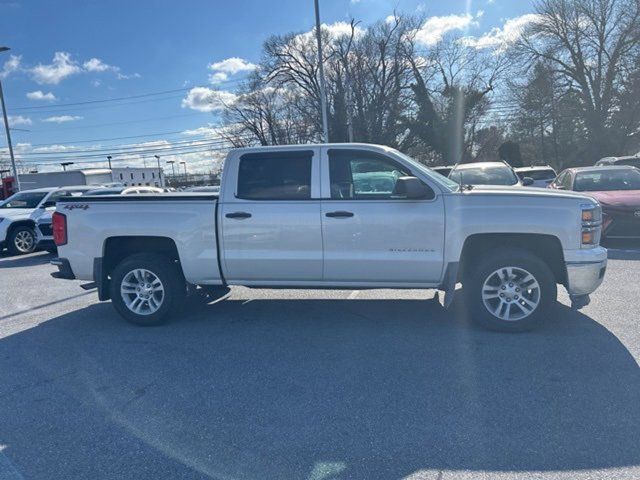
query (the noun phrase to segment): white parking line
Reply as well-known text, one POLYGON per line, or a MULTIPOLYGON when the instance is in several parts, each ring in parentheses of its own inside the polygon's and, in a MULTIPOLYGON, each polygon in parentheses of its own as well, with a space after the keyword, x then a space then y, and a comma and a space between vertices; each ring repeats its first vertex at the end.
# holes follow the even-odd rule
POLYGON ((348 299, 355 299, 358 295, 360 291, 356 290, 354 290, 349 294, 348 299))

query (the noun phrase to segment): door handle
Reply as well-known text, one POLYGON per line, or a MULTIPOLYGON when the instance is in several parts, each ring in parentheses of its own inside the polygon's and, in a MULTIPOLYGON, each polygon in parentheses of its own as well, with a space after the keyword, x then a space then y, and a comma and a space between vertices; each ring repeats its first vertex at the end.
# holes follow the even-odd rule
POLYGON ((252 215, 250 213, 244 212, 235 212, 231 213, 227 213, 225 216, 226 218, 237 219, 243 219, 250 218, 252 215))
POLYGON ((329 212, 325 214, 326 217, 335 218, 346 218, 353 217, 354 213, 346 211, 335 211, 333 212, 329 212))

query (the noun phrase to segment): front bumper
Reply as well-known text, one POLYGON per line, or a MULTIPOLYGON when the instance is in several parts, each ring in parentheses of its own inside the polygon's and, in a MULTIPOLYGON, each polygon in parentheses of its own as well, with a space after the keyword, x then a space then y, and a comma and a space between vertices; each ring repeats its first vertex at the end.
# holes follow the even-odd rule
POLYGON ((578 258, 574 260, 566 262, 567 282, 566 287, 570 295, 577 296, 588 295, 597 289, 603 281, 606 270, 607 262, 607 251, 602 247, 595 247, 597 248, 583 250, 578 258))

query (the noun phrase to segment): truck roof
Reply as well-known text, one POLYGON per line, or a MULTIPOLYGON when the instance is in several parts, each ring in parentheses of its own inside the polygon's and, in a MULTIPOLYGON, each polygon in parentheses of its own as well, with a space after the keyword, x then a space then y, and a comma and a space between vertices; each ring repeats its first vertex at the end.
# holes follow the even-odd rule
POLYGON ((234 149, 230 151, 243 153, 252 152, 259 152, 265 150, 273 151, 274 150, 300 150, 306 148, 314 148, 318 147, 333 148, 344 148, 355 149, 359 148, 363 149, 378 150, 385 151, 392 150, 391 148, 383 145, 366 143, 318 143, 314 144, 311 143, 307 144, 301 144, 279 145, 243 147, 234 149))

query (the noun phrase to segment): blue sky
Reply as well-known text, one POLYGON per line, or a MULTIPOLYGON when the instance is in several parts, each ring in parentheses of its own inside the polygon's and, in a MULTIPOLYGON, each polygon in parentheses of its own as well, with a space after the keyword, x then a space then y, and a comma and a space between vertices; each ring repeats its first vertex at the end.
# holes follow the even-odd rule
MULTIPOLYGON (((236 84, 259 59, 262 42, 272 34, 310 30, 314 23, 313 0, 283 0, 272 2, 258 0, 210 1, 140 1, 0 0, 0 44, 12 47, 10 52, 0 54, 0 73, 12 122, 14 143, 26 158, 40 158, 46 163, 50 157, 28 155, 46 150, 79 150, 153 141, 169 143, 187 139, 200 140, 204 137, 179 133, 218 123, 217 114, 198 101, 205 90, 189 92, 192 87, 212 88, 212 82, 220 82, 217 87, 232 92, 236 84), (63 106, 57 105, 141 95, 170 91, 162 95, 112 102, 63 106)), ((435 28, 466 29, 466 34, 492 41, 504 33, 505 25, 533 11, 531 1, 496 0, 431 2, 413 0, 321 0, 322 22, 328 24, 356 18, 364 27, 397 11, 423 14, 427 18, 435 16, 425 34, 430 39, 435 28)), ((194 155, 193 169, 205 169, 208 157, 194 155)), ((0 150, 6 146, 3 134, 0 138, 0 150)))

